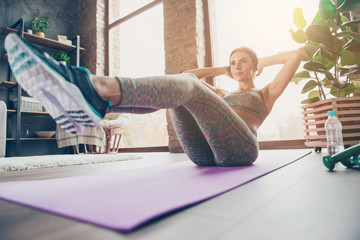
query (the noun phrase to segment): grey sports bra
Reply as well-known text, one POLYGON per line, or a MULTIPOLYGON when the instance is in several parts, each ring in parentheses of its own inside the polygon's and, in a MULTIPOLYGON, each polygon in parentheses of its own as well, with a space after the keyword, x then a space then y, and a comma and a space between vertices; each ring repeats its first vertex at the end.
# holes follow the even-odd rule
POLYGON ((229 104, 231 108, 236 109, 242 110, 251 114, 258 118, 260 122, 260 124, 264 121, 268 113, 266 107, 264 99, 264 97, 261 90, 259 89, 254 89, 244 92, 232 92, 224 96, 223 99, 229 104))

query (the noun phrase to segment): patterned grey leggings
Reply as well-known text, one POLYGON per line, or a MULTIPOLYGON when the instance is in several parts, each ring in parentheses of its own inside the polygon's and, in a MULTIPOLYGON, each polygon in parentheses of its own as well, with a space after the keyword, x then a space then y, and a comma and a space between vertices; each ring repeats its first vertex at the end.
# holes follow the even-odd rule
POLYGON ((239 166, 250 165, 256 160, 258 153, 258 144, 256 135, 236 113, 231 108, 225 101, 201 83, 194 74, 184 73, 183 74, 141 78, 116 78, 119 80, 122 94, 120 104, 109 108, 107 112, 121 112, 141 114, 153 112, 162 109, 168 109, 176 132, 183 149, 188 156, 196 165, 203 166, 239 166))

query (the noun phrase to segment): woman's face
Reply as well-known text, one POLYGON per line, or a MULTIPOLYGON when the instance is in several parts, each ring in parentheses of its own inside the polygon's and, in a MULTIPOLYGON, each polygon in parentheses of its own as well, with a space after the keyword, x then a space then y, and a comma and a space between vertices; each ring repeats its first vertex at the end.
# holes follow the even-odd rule
POLYGON ((252 60, 247 52, 237 51, 231 55, 230 60, 230 70, 232 75, 234 79, 240 82, 243 81, 253 80, 253 77, 256 71, 257 66, 254 66, 254 64, 252 60))

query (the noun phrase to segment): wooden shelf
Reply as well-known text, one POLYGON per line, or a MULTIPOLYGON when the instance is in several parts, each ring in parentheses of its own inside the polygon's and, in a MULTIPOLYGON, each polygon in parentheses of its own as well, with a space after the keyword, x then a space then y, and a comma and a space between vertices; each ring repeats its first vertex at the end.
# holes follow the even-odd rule
MULTIPOLYGON (((21 111, 22 114, 30 114, 45 115, 49 115, 49 113, 47 112, 31 111, 21 111)), ((17 111, 12 109, 8 109, 7 112, 9 114, 13 114, 17 112, 17 111)))
POLYGON ((16 110, 11 109, 7 109, 7 113, 8 115, 11 114, 16 113, 16 110))
MULTIPOLYGON (((24 38, 33 43, 39 45, 43 46, 57 49, 69 52, 75 50, 77 46, 65 44, 55 40, 47 38, 43 38, 36 36, 38 35, 31 34, 24 32, 24 38)), ((4 36, 5 36, 10 33, 16 33, 20 32, 18 30, 7 27, 6 27, 2 33, 0 34, 4 36)), ((81 47, 80 46, 80 51, 85 51, 85 49, 81 47)))
POLYGON ((12 88, 17 86, 17 83, 15 82, 3 81, 5 82, 0 83, 0 87, 7 88, 12 88))
MULTIPOLYGON (((37 138, 33 137, 35 138, 20 138, 21 141, 31 141, 46 140, 55 140, 57 139, 53 137, 51 138, 45 138, 35 137, 37 138)), ((17 139, 15 138, 6 138, 7 141, 14 141, 17 139)))
POLYGON ((49 115, 49 113, 47 112, 31 111, 20 111, 24 114, 34 114, 45 115, 49 115))

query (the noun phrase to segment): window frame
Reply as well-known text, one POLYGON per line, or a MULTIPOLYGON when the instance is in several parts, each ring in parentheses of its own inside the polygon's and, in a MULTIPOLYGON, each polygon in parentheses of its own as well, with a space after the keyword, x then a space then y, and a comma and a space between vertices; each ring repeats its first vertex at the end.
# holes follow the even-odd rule
MULTIPOLYGON (((110 0, 105 0, 105 52, 105 74, 107 77, 110 73, 110 31, 114 28, 127 21, 156 6, 162 3, 162 0, 155 0, 149 3, 144 6, 139 8, 123 17, 116 20, 110 23, 110 13, 109 15, 110 0)), ((212 11, 216 11, 210 7, 209 0, 202 0, 204 19, 205 53, 206 51, 205 62, 206 67, 212 67, 214 62, 213 50, 213 46, 212 35, 214 34, 212 30, 213 26, 211 16, 212 11)), ((260 149, 291 149, 307 148, 305 145, 305 139, 291 139, 289 140, 265 141, 259 141, 259 145, 260 149)), ((144 147, 124 148, 118 151, 120 152, 132 152, 155 151, 168 151, 168 146, 156 146, 152 147, 144 147)), ((214 85, 214 77, 205 79, 209 84, 214 85)))
POLYGON ((110 73, 110 30, 131 19, 152 8, 162 3, 162 0, 155 0, 142 7, 141 7, 119 19, 114 21, 115 22, 110 23, 110 9, 109 11, 110 4, 110 0, 106 0, 105 5, 105 58, 105 74, 107 77, 110 73))

